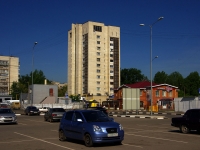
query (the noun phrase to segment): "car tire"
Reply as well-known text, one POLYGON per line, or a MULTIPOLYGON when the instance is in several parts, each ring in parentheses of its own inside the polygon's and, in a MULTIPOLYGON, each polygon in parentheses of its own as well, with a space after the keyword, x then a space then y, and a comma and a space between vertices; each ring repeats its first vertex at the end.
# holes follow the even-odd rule
POLYGON ((115 142, 116 145, 122 145, 122 141, 117 141, 119 142, 115 142))
POLYGON ((63 130, 60 130, 59 133, 59 140, 62 141, 66 141, 67 139, 65 135, 63 130))
POLYGON ((185 134, 189 133, 189 128, 185 125, 183 124, 182 126, 181 124, 180 131, 185 134))
POLYGON ((92 147, 93 146, 93 142, 91 137, 90 134, 86 134, 84 137, 84 142, 86 147, 92 147))

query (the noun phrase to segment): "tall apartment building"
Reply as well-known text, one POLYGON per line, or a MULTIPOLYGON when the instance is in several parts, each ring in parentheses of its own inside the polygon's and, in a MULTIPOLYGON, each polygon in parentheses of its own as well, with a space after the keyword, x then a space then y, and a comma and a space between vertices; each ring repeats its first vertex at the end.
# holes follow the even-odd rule
POLYGON ((0 96, 9 95, 11 93, 10 88, 11 87, 13 82, 18 82, 19 74, 19 59, 18 57, 6 56, 0 56, 0 96))
POLYGON ((68 95, 75 94, 87 94, 99 96, 108 95, 114 95, 114 89, 118 88, 120 84, 120 28, 115 26, 105 26, 104 23, 94 22, 89 21, 83 24, 72 24, 72 28, 68 32, 68 95))

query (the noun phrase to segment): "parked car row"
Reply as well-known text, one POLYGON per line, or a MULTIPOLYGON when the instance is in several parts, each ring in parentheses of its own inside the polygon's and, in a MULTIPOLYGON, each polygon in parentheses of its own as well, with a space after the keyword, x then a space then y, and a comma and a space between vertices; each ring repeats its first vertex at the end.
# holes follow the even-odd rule
MULTIPOLYGON (((65 109, 61 108, 47 108, 47 110, 44 115, 44 121, 54 122, 55 121, 60 121, 60 123, 58 129, 59 133, 58 137, 60 141, 64 141, 70 139, 82 140, 85 144, 85 146, 90 147, 94 145, 96 143, 112 143, 121 144, 124 138, 124 131, 122 125, 116 122, 114 122, 114 119, 109 117, 107 112, 105 108, 99 107, 94 107, 92 108, 86 108, 74 110, 70 110, 66 111, 65 109)), ((15 114, 12 110, 8 108, 3 108, 5 109, 0 109, 0 123, 17 123, 17 118, 15 114)), ((24 111, 25 114, 30 116, 33 115, 40 115, 41 111, 36 107, 34 106, 28 106, 24 111)))

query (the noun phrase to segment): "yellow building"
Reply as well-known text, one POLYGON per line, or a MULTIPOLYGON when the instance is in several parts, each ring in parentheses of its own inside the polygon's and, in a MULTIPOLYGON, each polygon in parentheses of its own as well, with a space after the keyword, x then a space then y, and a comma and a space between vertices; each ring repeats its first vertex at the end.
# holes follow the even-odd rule
POLYGON ((120 83, 120 28, 115 26, 105 26, 104 23, 94 22, 89 21, 83 24, 72 24, 72 28, 68 32, 68 95, 75 94, 79 94, 83 95, 85 94, 95 96, 100 96, 95 100, 99 100, 101 96, 112 95, 114 94, 114 89, 119 87, 120 83))
POLYGON ((18 82, 19 72, 19 59, 18 57, 6 56, 0 56, 0 96, 2 96, 9 95, 11 91, 10 90, 11 87, 13 82, 18 82))

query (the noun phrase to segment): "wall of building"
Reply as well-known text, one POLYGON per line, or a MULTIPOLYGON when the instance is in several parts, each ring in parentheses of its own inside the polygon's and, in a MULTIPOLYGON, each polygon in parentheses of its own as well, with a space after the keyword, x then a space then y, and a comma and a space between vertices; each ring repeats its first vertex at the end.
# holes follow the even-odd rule
MULTIPOLYGON (((58 95, 58 86, 56 85, 43 85, 35 84, 33 86, 33 91, 32 88, 31 84, 29 87, 29 91, 30 91, 32 92, 28 94, 32 95, 33 92, 33 101, 30 100, 30 104, 32 101, 32 104, 38 104, 47 97, 53 97, 55 98, 55 102, 56 102, 58 95)), ((32 99, 32 96, 29 97, 32 99)))
POLYGON ((0 95, 9 95, 11 93, 10 88, 11 87, 13 82, 18 82, 19 72, 19 59, 18 57, 6 56, 0 56, 0 95))
POLYGON ((83 24, 72 24, 72 28, 68 33, 68 95, 75 94, 84 94, 103 95, 107 95, 104 93, 109 93, 109 95, 114 94, 114 86, 118 87, 120 83, 120 28, 112 26, 105 26, 103 23, 93 22, 90 21, 83 24), (113 39, 115 40, 111 40, 111 36, 113 39), (112 58, 110 54, 113 54, 112 58))

